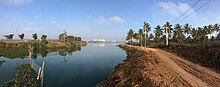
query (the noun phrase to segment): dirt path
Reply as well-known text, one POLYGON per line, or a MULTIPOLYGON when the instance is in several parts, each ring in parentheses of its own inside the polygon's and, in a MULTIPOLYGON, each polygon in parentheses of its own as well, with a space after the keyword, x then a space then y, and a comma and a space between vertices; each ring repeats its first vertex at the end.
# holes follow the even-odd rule
MULTIPOLYGON (((180 76, 182 82, 183 81, 187 81, 183 83, 186 83, 191 85, 189 86, 198 87, 220 87, 220 76, 219 74, 214 72, 209 69, 193 63, 177 56, 168 52, 159 49, 149 48, 145 49, 148 51, 153 51, 158 57, 166 66, 167 67, 173 71, 180 76)), ((144 48, 140 48, 143 49, 144 51, 144 48)))

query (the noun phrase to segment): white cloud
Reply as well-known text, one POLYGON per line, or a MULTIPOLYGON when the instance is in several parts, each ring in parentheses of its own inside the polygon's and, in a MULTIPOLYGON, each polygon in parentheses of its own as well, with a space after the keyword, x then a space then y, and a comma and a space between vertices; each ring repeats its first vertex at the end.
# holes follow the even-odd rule
POLYGON ((159 6, 165 11, 169 14, 173 16, 177 16, 175 17, 179 16, 184 12, 189 9, 191 9, 186 15, 190 14, 190 13, 194 12, 194 8, 193 10, 192 8, 189 4, 185 3, 180 3, 176 4, 172 2, 159 2, 159 6))
POLYGON ((112 23, 124 23, 125 22, 124 19, 120 18, 122 17, 116 16, 112 16, 114 17, 110 17, 108 20, 112 23))
POLYGON ((35 19, 39 19, 43 17, 43 15, 38 15, 34 16, 35 19))
POLYGON ((121 24, 125 23, 124 19, 118 16, 114 16, 107 18, 106 18, 102 16, 100 16, 97 20, 98 23, 101 24, 121 24))
POLYGON ((53 20, 48 22, 51 24, 54 24, 58 22, 55 21, 53 20))
POLYGON ((19 5, 29 3, 33 0, 0 0, 0 3, 11 5, 19 5))

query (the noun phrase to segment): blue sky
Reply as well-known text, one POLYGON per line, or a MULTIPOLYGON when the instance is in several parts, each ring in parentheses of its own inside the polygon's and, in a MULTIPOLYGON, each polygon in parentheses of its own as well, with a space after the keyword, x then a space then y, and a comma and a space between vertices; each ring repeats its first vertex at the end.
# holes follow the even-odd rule
POLYGON ((182 24, 189 23, 193 25, 193 27, 203 26, 204 25, 218 23, 220 22, 220 10, 219 12, 220 4, 220 0, 212 0, 204 7, 197 11, 195 10, 208 1, 209 0, 203 0, 196 6, 194 8, 190 6, 198 0, 0 0, 0 14, 1 12, 0 21, 0 38, 3 39, 3 35, 6 35, 11 33, 15 34, 14 39, 18 38, 17 34, 24 33, 26 38, 30 39, 32 34, 36 32, 40 35, 44 34, 48 35, 48 39, 54 38, 54 39, 59 37, 57 36, 65 30, 68 32, 68 35, 80 36, 86 40, 98 38, 113 40, 124 40, 126 34, 129 29, 133 29, 136 31, 142 27, 145 20, 151 24, 152 30, 157 25, 163 25, 166 21, 170 21, 173 24, 178 23, 182 24), (188 15, 193 12, 195 13, 186 19, 182 21, 172 21, 183 13, 183 12, 189 8, 193 9, 186 15, 188 15))

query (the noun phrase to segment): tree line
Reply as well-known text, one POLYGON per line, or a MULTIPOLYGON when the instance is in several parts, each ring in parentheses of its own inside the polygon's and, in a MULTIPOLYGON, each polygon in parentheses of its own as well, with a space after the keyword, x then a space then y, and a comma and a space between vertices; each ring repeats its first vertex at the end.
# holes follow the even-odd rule
POLYGON ((185 25, 175 24, 174 26, 167 22, 162 26, 161 25, 157 25, 154 29, 151 28, 149 23, 145 22, 144 23, 143 29, 140 29, 136 32, 132 29, 129 30, 126 37, 126 42, 127 40, 129 44, 137 44, 143 46, 147 46, 145 45, 150 43, 148 42, 159 43, 164 43, 168 46, 169 42, 174 42, 180 44, 204 44, 218 40, 220 40, 220 35, 219 30, 220 32, 220 25, 218 24, 217 23, 212 25, 213 24, 202 26, 204 27, 196 27, 198 28, 192 27, 189 23, 183 24, 185 25), (152 29, 154 33, 148 34, 152 29), (135 38, 136 42, 131 41, 135 38), (214 36, 211 34, 215 33, 215 35, 214 36), (207 37, 209 36, 210 38, 207 37))
MULTIPOLYGON (((4 37, 7 37, 5 38, 10 40, 13 39, 14 34, 8 34, 10 35, 4 35, 4 37)), ((32 34, 32 38, 35 40, 39 39, 38 38, 38 37, 37 33, 33 33, 35 34, 32 34)), ((23 40, 25 35, 23 33, 18 35, 21 40, 23 40)), ((41 37, 42 40, 46 40, 47 36, 48 35, 43 34, 41 37)))

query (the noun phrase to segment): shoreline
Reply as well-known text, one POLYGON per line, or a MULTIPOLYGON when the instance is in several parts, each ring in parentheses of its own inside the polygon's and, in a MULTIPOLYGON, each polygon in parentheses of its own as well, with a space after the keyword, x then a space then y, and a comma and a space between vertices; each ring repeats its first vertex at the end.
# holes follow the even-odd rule
POLYGON ((146 75, 144 71, 144 70, 148 71, 148 67, 144 65, 148 64, 148 59, 145 57, 147 56, 146 52, 141 50, 135 49, 124 44, 119 44, 121 45, 117 45, 122 49, 125 50, 127 54, 127 58, 125 59, 123 63, 118 64, 110 74, 107 79, 102 81, 95 86, 98 87, 153 87, 155 86, 153 82, 146 75), (136 56, 138 57, 135 57, 136 56))

